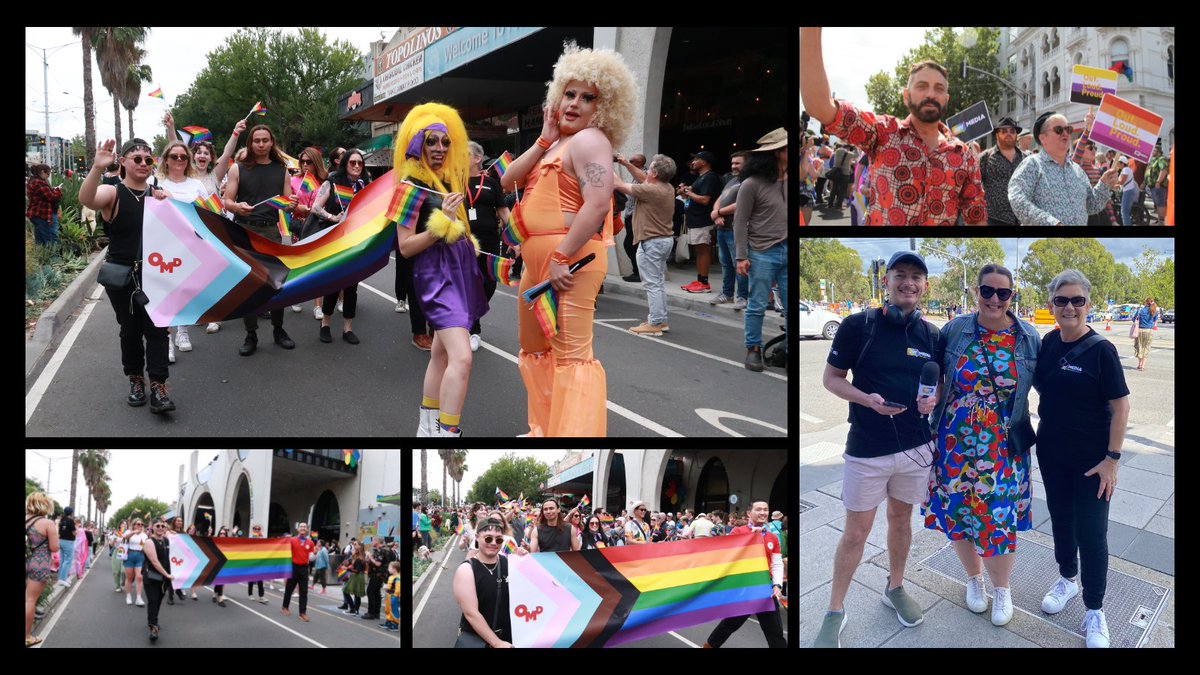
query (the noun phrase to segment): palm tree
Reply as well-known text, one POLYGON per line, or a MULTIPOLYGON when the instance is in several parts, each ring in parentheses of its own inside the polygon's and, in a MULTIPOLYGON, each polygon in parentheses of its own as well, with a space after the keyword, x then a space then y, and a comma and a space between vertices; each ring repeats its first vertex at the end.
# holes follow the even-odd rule
POLYGON ((79 449, 73 449, 72 462, 71 481, 69 506, 74 509, 77 486, 77 482, 80 456, 82 451, 79 449))
POLYGON ((139 57, 137 61, 128 66, 126 79, 121 94, 121 103, 125 108, 128 115, 129 127, 129 137, 134 139, 135 135, 133 125, 133 114, 140 101, 143 82, 152 82, 152 76, 151 66, 140 62, 147 55, 145 50, 138 48, 139 57))
POLYGON ((100 27, 95 42, 97 61, 100 67, 102 84, 113 97, 116 142, 118 149, 122 144, 120 116, 121 95, 128 77, 129 66, 139 61, 138 52, 148 30, 148 27, 100 27))
POLYGON ((455 497, 454 502, 456 506, 459 503, 461 498, 461 482, 468 468, 465 462, 468 450, 454 450, 450 461, 452 477, 455 482, 455 497))
POLYGON ((93 160, 97 143, 94 122, 95 114, 92 81, 92 44, 98 28, 90 27, 73 27, 72 30, 75 35, 81 37, 83 58, 85 124, 85 151, 87 159, 87 167, 89 170, 93 160))
POLYGON ((422 505, 426 503, 428 490, 426 473, 427 471, 427 449, 420 449, 421 467, 421 484, 420 501, 422 505))
POLYGON ((450 458, 453 451, 448 449, 439 449, 438 453, 443 463, 443 478, 442 501, 442 505, 445 506, 445 503, 447 491, 447 478, 450 458))

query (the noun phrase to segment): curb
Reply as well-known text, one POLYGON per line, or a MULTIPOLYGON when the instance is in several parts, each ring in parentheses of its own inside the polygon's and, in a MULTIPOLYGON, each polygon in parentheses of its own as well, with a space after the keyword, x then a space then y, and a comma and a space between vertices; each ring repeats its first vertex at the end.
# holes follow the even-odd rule
MULTIPOLYGON (((719 292, 720 278, 715 275, 709 279, 715 291, 711 293, 679 295, 666 290, 666 303, 669 309, 684 311, 691 311, 726 318, 741 323, 743 311, 733 310, 732 304, 714 305, 710 304, 708 300, 719 292)), ((626 282, 618 276, 616 280, 604 279, 604 293, 639 299, 644 303, 647 297, 646 289, 640 282, 626 282)))
POLYGON ((107 252, 107 246, 95 255, 88 265, 39 318, 33 334, 26 344, 25 366, 26 378, 30 377, 43 361, 45 355, 54 343, 57 335, 69 317, 73 315, 80 304, 97 282, 98 270, 107 252))
POLYGON ((411 597, 416 598, 423 588, 427 580, 431 577, 431 573, 438 567, 445 563, 451 553, 450 548, 451 541, 447 541, 445 546, 435 554, 433 561, 416 581, 412 585, 411 597), (442 554, 440 557, 436 554, 442 554))

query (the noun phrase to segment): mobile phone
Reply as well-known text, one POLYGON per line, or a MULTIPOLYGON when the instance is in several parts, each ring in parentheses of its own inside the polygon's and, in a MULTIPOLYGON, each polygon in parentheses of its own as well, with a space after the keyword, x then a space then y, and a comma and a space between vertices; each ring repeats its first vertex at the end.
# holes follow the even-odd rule
POLYGON ((903 410, 907 409, 907 405, 885 400, 883 404, 885 407, 896 408, 903 410))

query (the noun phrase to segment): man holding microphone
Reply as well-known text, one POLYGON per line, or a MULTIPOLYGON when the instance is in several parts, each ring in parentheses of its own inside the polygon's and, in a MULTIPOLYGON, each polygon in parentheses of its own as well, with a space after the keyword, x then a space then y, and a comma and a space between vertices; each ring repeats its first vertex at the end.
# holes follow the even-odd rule
POLYGON ((929 289, 927 265, 916 252, 899 251, 889 259, 884 283, 889 300, 882 309, 871 309, 849 316, 841 325, 831 348, 823 378, 823 387, 850 403, 850 429, 846 445, 842 500, 846 510, 845 529, 836 551, 829 605, 815 647, 840 647, 840 634, 848 620, 843 605, 853 574, 860 562, 879 504, 887 500, 889 579, 882 596, 883 603, 896 611, 899 622, 909 628, 923 622, 921 607, 905 591, 902 585, 911 539, 912 506, 921 504, 926 496, 933 451, 928 421, 918 416, 929 416, 938 400, 936 394, 917 397, 925 364, 937 364, 938 329, 923 319, 917 305, 929 289), (852 382, 846 378, 851 369, 855 374, 852 382))

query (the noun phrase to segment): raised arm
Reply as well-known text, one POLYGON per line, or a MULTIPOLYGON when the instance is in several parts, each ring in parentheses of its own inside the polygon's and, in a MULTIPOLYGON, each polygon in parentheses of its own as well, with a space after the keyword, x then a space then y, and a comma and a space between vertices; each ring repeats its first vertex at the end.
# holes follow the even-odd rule
POLYGON ((823 62, 820 27, 800 28, 800 83, 802 104, 811 117, 827 126, 834 121, 837 109, 832 98, 823 62))
POLYGON ((553 143, 559 139, 558 121, 559 117, 559 110, 557 105, 544 109, 543 127, 537 143, 529 148, 510 164, 508 169, 501 178, 501 185, 506 192, 522 186, 525 177, 533 168, 553 143))
POLYGON ((105 215, 107 220, 116 201, 116 191, 114 186, 100 185, 100 178, 115 159, 114 149, 115 141, 111 139, 98 146, 92 167, 81 186, 78 195, 81 204, 105 215))
POLYGON ((216 161, 214 172, 215 181, 218 185, 228 172, 230 167, 230 159, 232 158, 237 146, 237 140, 239 136, 246 128, 246 122, 244 119, 238 121, 233 132, 230 137, 225 146, 222 154, 216 161))

